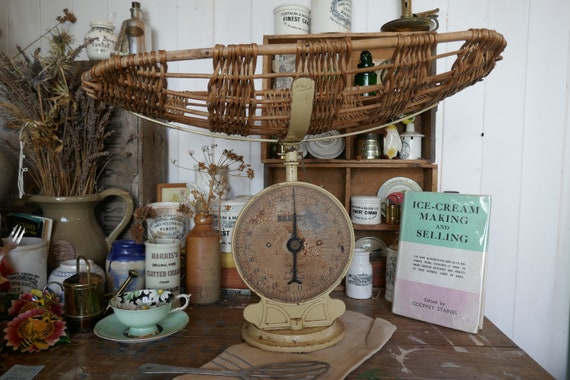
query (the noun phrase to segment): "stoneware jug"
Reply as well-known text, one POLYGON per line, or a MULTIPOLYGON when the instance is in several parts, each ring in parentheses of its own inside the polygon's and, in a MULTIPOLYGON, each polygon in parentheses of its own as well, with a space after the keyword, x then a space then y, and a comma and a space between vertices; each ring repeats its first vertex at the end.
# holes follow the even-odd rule
POLYGON ((48 267, 50 271, 58 267, 62 261, 75 259, 79 254, 92 260, 98 265, 103 268, 112 243, 125 228, 131 219, 134 207, 133 200, 130 194, 122 189, 110 188, 96 194, 81 196, 62 197, 42 196, 37 195, 30 197, 30 201, 40 206, 44 216, 54 220, 51 242, 48 259, 48 267), (106 237, 96 218, 95 207, 104 199, 112 196, 120 197, 125 203, 124 213, 121 220, 112 232, 106 237))

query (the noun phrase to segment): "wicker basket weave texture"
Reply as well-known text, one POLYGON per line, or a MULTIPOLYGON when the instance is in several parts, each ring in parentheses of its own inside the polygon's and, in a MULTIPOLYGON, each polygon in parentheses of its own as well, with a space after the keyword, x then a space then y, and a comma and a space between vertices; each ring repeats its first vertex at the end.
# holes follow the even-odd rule
POLYGON ((268 45, 246 44, 167 52, 160 51, 121 57, 117 56, 97 64, 83 76, 83 86, 90 95, 103 101, 152 118, 206 129, 210 131, 242 136, 259 135, 283 137, 288 131, 291 105, 291 89, 276 89, 271 86, 259 86, 260 80, 268 83, 279 78, 309 77, 315 81, 315 93, 309 134, 318 134, 333 130, 349 129, 356 131, 387 123, 401 115, 425 109, 483 79, 492 71, 507 43, 501 34, 487 29, 473 29, 464 32, 445 33, 427 32, 405 33, 373 33, 370 38, 355 40, 343 35, 325 35, 321 38, 308 40, 300 39, 295 43, 268 45), (388 49, 392 56, 373 68, 360 69, 350 66, 352 52, 375 48, 388 49), (271 57, 281 54, 295 54, 295 70, 291 72, 258 73, 258 58, 271 57), (212 73, 168 73, 168 62, 191 61, 204 59, 212 60, 212 73), (376 85, 360 87, 353 85, 354 75, 365 70, 382 71, 382 81, 376 85), (203 91, 177 91, 167 88, 168 80, 174 78, 203 81, 203 91), (436 62, 454 56, 454 62, 447 71, 438 73, 433 69, 436 62), (435 53, 441 44, 458 41, 462 46, 449 52, 435 53), (374 96, 361 96, 369 92, 375 92, 374 96))

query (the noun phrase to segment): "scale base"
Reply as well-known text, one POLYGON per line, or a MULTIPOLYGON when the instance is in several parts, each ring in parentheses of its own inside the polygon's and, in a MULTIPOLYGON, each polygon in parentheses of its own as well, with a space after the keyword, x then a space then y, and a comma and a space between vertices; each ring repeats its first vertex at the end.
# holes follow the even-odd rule
POLYGON ((285 329, 273 330, 261 330, 251 323, 245 322, 242 328, 242 337, 249 345, 268 351, 286 353, 303 353, 312 352, 332 346, 339 342, 343 339, 345 330, 344 324, 337 318, 332 325, 325 327, 315 327, 305 328, 298 330, 285 329))

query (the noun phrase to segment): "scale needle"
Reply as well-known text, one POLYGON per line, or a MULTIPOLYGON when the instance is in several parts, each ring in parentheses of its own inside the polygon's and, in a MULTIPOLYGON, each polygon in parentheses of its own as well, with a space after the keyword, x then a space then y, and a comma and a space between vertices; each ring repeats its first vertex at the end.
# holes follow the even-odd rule
POLYGON ((302 240, 298 237, 297 232, 297 219, 295 197, 295 190, 296 189, 292 188, 293 210, 293 226, 292 237, 288 240, 287 245, 288 250, 293 254, 293 258, 292 279, 288 282, 288 286, 293 283, 302 284, 302 283, 297 277, 297 254, 302 250, 303 246, 302 240))

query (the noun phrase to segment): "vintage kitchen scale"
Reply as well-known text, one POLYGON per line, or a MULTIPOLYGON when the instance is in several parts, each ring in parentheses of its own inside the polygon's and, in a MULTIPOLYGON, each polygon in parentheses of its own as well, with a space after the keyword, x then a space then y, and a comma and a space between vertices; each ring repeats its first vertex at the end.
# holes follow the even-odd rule
POLYGON ((329 34, 319 38, 280 44, 217 46, 213 48, 143 53, 124 57, 117 56, 97 64, 83 75, 83 87, 90 96, 127 109, 158 124, 184 131, 213 134, 217 137, 251 141, 280 142, 285 149, 286 182, 270 186, 253 197, 244 207, 234 227, 233 255, 239 274, 247 285, 260 296, 260 302, 245 307, 242 334, 245 341, 254 346, 276 352, 308 352, 328 347, 342 340, 345 328, 339 318, 345 311, 344 302, 328 296, 346 275, 354 246, 354 230, 344 207, 332 194, 317 186, 297 181, 298 145, 308 135, 317 135, 333 130, 342 130, 339 138, 380 128, 393 122, 401 115, 418 114, 436 105, 442 100, 478 82, 492 71, 506 45, 503 36, 492 30, 474 29, 469 31, 450 33, 422 32, 329 34), (256 72, 258 55, 268 59, 281 54, 295 54, 295 72, 256 72), (213 73, 173 73, 168 71, 168 61, 212 59, 213 73), (388 55, 383 63, 372 68, 358 69, 351 59, 361 51, 375 49, 388 55), (372 86, 352 86, 354 75, 365 70, 383 70, 382 83, 372 86), (172 77, 184 82, 206 81, 206 86, 199 91, 169 89, 167 83, 172 77), (290 89, 275 89, 270 84, 277 79, 294 80, 290 89), (447 60, 456 58, 442 73, 433 70, 438 60, 447 60), (451 49, 435 54, 437 46, 451 43, 451 49), (360 96, 374 91, 374 96, 360 96), (255 88, 261 80, 262 89, 255 88))
POLYGON ((251 345, 271 351, 286 352, 308 352, 331 346, 340 341, 344 335, 344 326, 338 318, 345 312, 345 306, 342 301, 330 298, 329 294, 343 279, 349 267, 354 247, 354 233, 351 221, 344 207, 334 196, 318 186, 297 181, 297 147, 307 132, 310 122, 314 93, 314 81, 307 78, 298 78, 292 84, 291 124, 289 132, 283 140, 285 151, 286 182, 273 185, 265 189, 251 199, 243 208, 234 226, 232 249, 236 268, 247 286, 260 296, 261 302, 246 306, 244 313, 245 323, 242 329, 242 338, 251 345))

